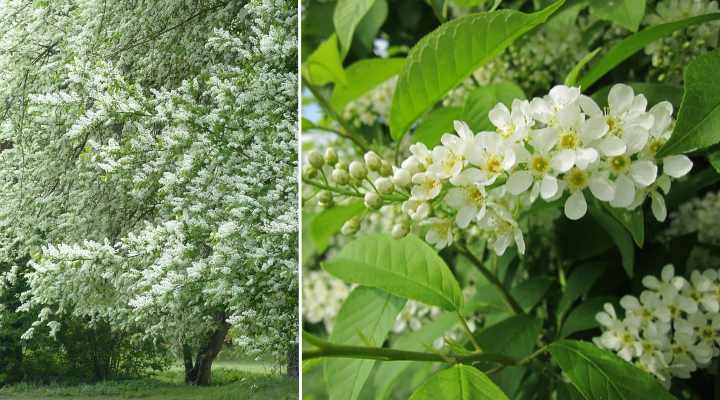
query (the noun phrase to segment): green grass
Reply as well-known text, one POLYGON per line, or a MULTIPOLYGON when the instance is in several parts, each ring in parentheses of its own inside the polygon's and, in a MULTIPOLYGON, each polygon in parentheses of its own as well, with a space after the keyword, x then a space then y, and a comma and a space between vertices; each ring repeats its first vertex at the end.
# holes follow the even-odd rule
POLYGON ((27 384, 21 384, 0 388, 0 400, 78 399, 117 400, 142 399, 147 400, 229 400, 252 399, 285 400, 298 399, 298 379, 287 379, 281 372, 267 364, 247 361, 217 361, 213 367, 213 384, 208 387, 194 387, 183 384, 183 370, 179 367, 175 367, 151 377, 139 379, 108 381, 99 383, 68 386, 58 384, 42 386, 27 384))

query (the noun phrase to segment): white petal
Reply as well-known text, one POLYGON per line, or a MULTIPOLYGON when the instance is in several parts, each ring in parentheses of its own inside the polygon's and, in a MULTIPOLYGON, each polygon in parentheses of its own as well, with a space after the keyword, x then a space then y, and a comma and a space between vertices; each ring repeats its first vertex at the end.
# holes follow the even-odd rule
POLYGON ((633 201, 635 197, 635 186, 632 180, 625 175, 620 175, 615 182, 615 196, 611 203, 612 206, 617 207, 624 208, 629 206, 633 201))
POLYGON ((586 120, 581 129, 581 134, 583 141, 590 142, 596 140, 602 137, 606 134, 608 130, 608 126, 604 117, 602 116, 598 116, 596 117, 591 117, 590 119, 586 120))
POLYGON ((516 157, 514 152, 512 148, 508 147, 509 148, 506 148, 503 154, 502 168, 505 170, 509 170, 511 168, 515 165, 516 157))
POLYGON ((633 179, 642 187, 648 186, 654 182, 657 177, 657 165, 651 161, 647 160, 639 160, 632 163, 630 169, 630 173, 633 179))
POLYGON ((615 193, 615 189, 612 184, 607 178, 599 176, 593 176, 589 182, 589 186, 590 190, 595 197, 599 200, 608 202, 614 198, 615 193))
POLYGON ((565 214, 569 219, 573 220, 577 220, 581 218, 586 214, 587 210, 587 204, 582 191, 577 191, 570 196, 566 201, 564 206, 564 210, 565 214))
POLYGON ((685 176, 691 169, 693 165, 692 161, 688 157, 684 155, 674 155, 663 158, 663 172, 668 175, 674 178, 679 178, 685 176))
POLYGON ((575 151, 566 149, 567 150, 562 150, 555 155, 551 161, 551 164, 554 169, 559 172, 565 172, 572 168, 575 163, 576 158, 575 151))
POLYGON ((599 145, 599 148, 605 156, 616 156, 624 154, 627 148, 626 143, 621 139, 616 136, 612 135, 608 135, 602 139, 599 145))
POLYGON ((488 114, 488 116, 493 125, 501 129, 503 129, 509 125, 511 121, 510 118, 510 112, 506 106, 502 103, 498 103, 495 107, 492 108, 488 114))
POLYGON ((509 192, 514 195, 518 195, 526 191, 531 185, 533 181, 532 174, 528 171, 516 171, 510 175, 506 184, 509 192))
POLYGON ((474 134, 470 128, 467 123, 463 122, 464 121, 455 120, 454 122, 454 126, 455 130, 460 137, 464 139, 469 139, 474 137, 474 134))
POLYGON ((466 228, 469 224, 471 220, 475 217, 476 213, 476 207, 462 207, 458 212, 456 216, 456 221, 457 225, 461 228, 466 228))
POLYGON ((581 95, 578 102, 583 111, 587 114, 592 118, 597 117, 603 117, 603 113, 601 109, 593 99, 585 95, 581 95))
POLYGON ((651 197, 651 209, 656 219, 660 222, 664 222, 667 216, 667 211, 664 199, 659 193, 653 191, 650 195, 651 197))
POLYGON ((591 148, 582 148, 576 150, 576 164, 578 168, 582 169, 586 169, 587 167, 598 159, 598 153, 595 149, 591 148))
POLYGON ((608 104, 613 115, 618 115, 628 109, 632 103, 634 98, 634 94, 633 90, 630 86, 623 84, 616 84, 610 90, 608 98, 608 104))
POLYGON ((559 137, 558 130, 554 128, 545 128, 533 132, 532 139, 532 145, 542 154, 547 153, 557 142, 559 137))
POLYGON ((514 229, 514 239, 516 243, 518 249, 518 253, 521 254, 525 254, 525 244, 522 232, 520 229, 514 229))
POLYGON ((558 182, 556 178, 549 175, 545 175, 542 180, 540 186, 540 193, 543 199, 547 200, 553 197, 557 193, 558 189, 558 182))
POLYGON ((623 138, 627 145, 627 152, 631 154, 637 153, 643 149, 647 143, 649 135, 647 130, 637 126, 625 131, 623 138))
POLYGON ((512 240, 512 238, 509 234, 505 234, 497 238, 493 244, 493 248, 496 254, 500 256, 504 254, 505 251, 510 244, 512 240))

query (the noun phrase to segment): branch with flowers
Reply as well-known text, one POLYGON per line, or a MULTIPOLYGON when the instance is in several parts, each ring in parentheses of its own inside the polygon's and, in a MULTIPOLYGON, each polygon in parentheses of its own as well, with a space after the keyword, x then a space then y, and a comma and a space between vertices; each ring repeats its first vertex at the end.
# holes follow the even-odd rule
MULTIPOLYGON (((664 399, 719 395, 706 379, 714 373, 720 339, 717 289, 720 254, 699 226, 720 216, 704 205, 681 214, 696 198, 719 188, 717 89, 713 74, 720 65, 720 52, 715 50, 719 16, 715 2, 623 1, 623 11, 594 1, 490 6, 450 1, 448 7, 431 10, 437 19, 432 29, 400 27, 391 12, 379 27, 374 49, 369 53, 353 30, 343 1, 335 5, 335 33, 329 37, 304 36, 305 44, 316 47, 303 64, 304 85, 321 105, 303 135, 303 304, 305 352, 306 364, 304 382, 323 379, 324 392, 315 395, 355 399, 368 392, 379 398, 457 398, 464 392, 478 397, 527 399, 568 398, 664 399), (349 132, 367 145, 362 149, 343 136, 349 132), (406 56, 400 43, 413 37, 406 56), (694 40, 700 46, 691 50, 681 43, 694 40), (669 59, 683 60, 680 70, 669 59), (643 284, 648 290, 632 297, 643 284), (412 383, 401 377, 418 376, 412 383)), ((303 115, 314 114, 310 98, 303 115)))

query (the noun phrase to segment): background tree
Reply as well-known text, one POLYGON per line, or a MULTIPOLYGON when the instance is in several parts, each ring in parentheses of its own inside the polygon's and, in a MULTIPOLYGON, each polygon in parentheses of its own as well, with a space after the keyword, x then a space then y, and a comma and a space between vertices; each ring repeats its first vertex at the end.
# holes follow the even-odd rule
POLYGON ((1 93, 4 103, 1 140, 8 144, 0 156, 1 208, 0 213, 0 255, 5 263, 29 256, 28 289, 20 295, 23 312, 38 312, 38 324, 59 332, 67 327, 57 322, 70 315, 92 327, 107 325, 113 333, 170 344, 184 357, 187 383, 210 384, 210 368, 229 333, 249 352, 282 356, 296 339, 297 276, 296 165, 296 4, 282 0, 121 2, 67 0, 55 2, 7 1, 0 12, 8 27, 0 41, 1 93))

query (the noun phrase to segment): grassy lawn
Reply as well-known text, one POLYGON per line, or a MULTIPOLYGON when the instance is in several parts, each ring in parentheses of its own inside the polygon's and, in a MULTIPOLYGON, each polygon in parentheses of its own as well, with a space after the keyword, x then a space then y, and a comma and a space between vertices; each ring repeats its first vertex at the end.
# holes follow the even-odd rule
POLYGON ((183 370, 177 367, 148 378, 128 380, 110 381, 100 383, 69 386, 56 385, 38 386, 23 384, 0 388, 0 400, 78 399, 119 400, 137 399, 158 400, 224 400, 257 399, 279 400, 298 399, 298 379, 287 379, 283 374, 266 364, 246 361, 218 361, 213 366, 213 384, 208 387, 194 387, 183 384, 183 370))

